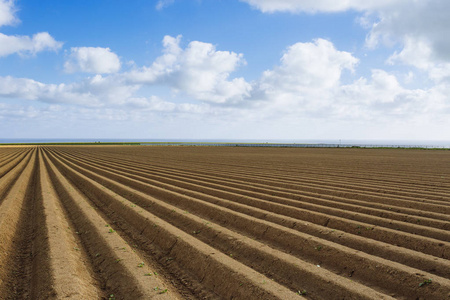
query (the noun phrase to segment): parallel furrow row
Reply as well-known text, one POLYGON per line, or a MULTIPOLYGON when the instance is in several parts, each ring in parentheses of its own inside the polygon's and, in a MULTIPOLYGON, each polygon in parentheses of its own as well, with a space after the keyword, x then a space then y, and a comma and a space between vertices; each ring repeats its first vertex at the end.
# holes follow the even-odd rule
MULTIPOLYGON (((420 210, 387 206, 374 205, 372 209, 370 206, 371 202, 367 202, 338 197, 331 197, 324 199, 315 197, 315 194, 297 193, 291 190, 287 191, 275 190, 262 185, 256 187, 255 184, 250 185, 242 181, 227 181, 216 177, 214 178, 210 177, 189 175, 185 173, 177 172, 168 173, 163 170, 157 170, 146 168, 127 165, 123 166, 119 163, 112 161, 106 161, 82 158, 90 165, 95 165, 107 168, 113 167, 115 169, 142 176, 148 179, 152 179, 188 189, 198 189, 198 185, 201 185, 201 192, 226 197, 228 200, 234 193, 243 196, 247 196, 310 210, 333 214, 336 214, 340 210, 344 210, 343 214, 350 215, 347 212, 351 211, 383 218, 383 222, 389 227, 397 229, 402 226, 395 222, 393 223, 384 221, 386 219, 412 223, 417 225, 428 226, 446 230, 450 229, 450 216, 446 214, 430 212, 426 210, 420 210)), ((445 231, 444 236, 444 240, 448 240, 450 237, 445 231)), ((80 157, 75 157, 65 153, 69 157, 80 159, 80 157)), ((411 232, 416 233, 416 229, 411 229, 411 232)), ((355 218, 352 213, 351 218, 355 218)))
POLYGON ((154 243, 167 258, 189 270, 202 285, 216 294, 221 295, 225 298, 244 297, 257 297, 265 299, 275 299, 282 298, 287 299, 295 297, 294 293, 248 267, 240 264, 228 256, 203 243, 199 243, 196 238, 161 219, 108 189, 103 185, 90 179, 62 162, 52 154, 51 163, 56 165, 58 169, 63 171, 62 176, 69 179, 91 199, 96 202, 100 210, 107 212, 106 206, 111 210, 111 214, 119 215, 121 219, 147 239, 149 243, 154 243), (227 282, 221 284, 223 278, 228 278, 227 282))
MULTIPOLYGON (((410 187, 422 186, 427 187, 434 186, 437 179, 440 187, 445 186, 450 190, 450 184, 447 182, 441 182, 442 175, 448 174, 448 172, 444 172, 440 174, 435 171, 436 167, 444 168, 439 160, 432 165, 426 164, 418 168, 412 162, 410 163, 414 168, 406 168, 404 172, 399 172, 397 166, 393 167, 392 163, 387 166, 380 166, 378 161, 376 170, 370 165, 359 166, 357 177, 354 171, 344 171, 343 165, 332 166, 332 161, 328 160, 326 167, 314 167, 309 164, 305 165, 301 164, 294 168, 290 165, 284 165, 280 170, 285 177, 289 172, 297 175, 301 166, 301 172, 311 177, 318 175, 322 178, 330 175, 330 179, 340 181, 345 178, 351 182, 364 178, 383 186, 383 183, 405 184, 403 192, 408 191, 404 189, 410 187), (421 169, 420 175, 417 175, 417 181, 412 180, 415 176, 412 171, 421 169), (425 169, 430 169, 430 175, 427 177, 425 169), (402 180, 407 173, 408 180, 402 180), (382 173, 377 170, 385 168, 382 173), (310 172, 315 168, 316 172, 310 172), (367 173, 367 178, 363 175, 367 173)), ((172 157, 152 155, 151 157, 140 157, 132 160, 144 162, 148 159, 152 160, 156 163, 159 161, 165 161, 161 166, 177 166, 181 163, 187 167, 191 165, 195 167, 206 166, 216 168, 223 166, 231 170, 265 170, 270 169, 273 173, 280 164, 265 164, 263 160, 253 161, 247 159, 252 156, 247 156, 245 160, 240 161, 239 164, 221 163, 215 160, 209 162, 207 157, 202 157, 202 161, 182 159, 174 159, 172 157)), ((102 152, 102 157, 121 157, 126 160, 125 156, 115 152, 102 152)))
MULTIPOLYGON (((91 201, 84 195, 84 191, 80 190, 66 178, 44 154, 46 167, 48 169, 50 178, 53 183, 61 203, 74 226, 71 230, 76 231, 91 266, 99 276, 98 282, 106 295, 112 295, 119 298, 126 298, 139 299, 146 296, 157 298, 162 297, 166 299, 167 295, 159 294, 167 288, 165 283, 155 276, 143 276, 147 274, 153 274, 154 270, 150 268, 149 264, 143 263, 144 259, 134 252, 128 243, 117 234, 114 234, 113 224, 109 225, 109 220, 101 216, 93 207, 91 201)), ((97 292, 85 281, 83 285, 92 288, 85 293, 93 294, 97 292)), ((86 280, 90 276, 82 276, 86 280)), ((82 299, 88 299, 93 297, 86 297, 82 299)))
MULTIPOLYGON (((201 216, 207 220, 200 230, 192 230, 199 237, 205 235, 204 240, 209 242, 214 238, 219 240, 217 232, 210 232, 207 222, 215 222, 213 227, 222 225, 219 232, 223 232, 225 227, 230 227, 241 233, 246 233, 250 238, 262 239, 264 243, 280 248, 284 252, 289 250, 301 259, 314 263, 321 262, 323 267, 343 274, 347 268, 357 268, 353 263, 358 262, 358 271, 351 274, 355 280, 360 280, 367 285, 373 284, 373 272, 377 267, 390 269, 391 271, 385 270, 382 274, 397 274, 404 272, 405 281, 410 280, 410 289, 420 280, 417 274, 422 273, 421 276, 429 276, 421 272, 400 265, 391 270, 393 263, 389 262, 382 263, 383 260, 369 256, 364 258, 348 249, 321 239, 316 239, 293 230, 278 226, 270 222, 260 220, 219 207, 213 204, 207 204, 197 199, 202 199, 202 195, 186 196, 187 189, 180 193, 170 192, 170 186, 160 188, 118 175, 96 168, 94 172, 86 170, 94 168, 80 162, 73 163, 66 160, 66 164, 87 176, 103 184, 109 189, 133 200, 136 204, 145 208, 150 207, 150 211, 154 213, 160 206, 170 204, 173 210, 178 209, 187 210, 194 215, 201 216), (142 190, 145 194, 141 194, 127 187, 131 187, 137 190, 142 190), (119 184, 118 182, 125 183, 126 185, 119 184), (153 195, 149 198, 146 194, 153 195), (327 257, 334 257, 328 260, 327 257), (327 250, 322 252, 322 248, 327 250), (405 267, 408 271, 404 271, 405 267)), ((432 263, 444 277, 449 275, 445 270, 450 266, 446 260, 441 260, 437 263, 432 263)), ((393 287, 388 283, 394 278, 383 278, 379 280, 379 290, 388 290, 393 287)), ((169 222, 176 222, 174 214, 169 212, 170 207, 160 212, 161 217, 167 216, 169 222)), ((441 255, 442 247, 437 242, 435 247, 428 243, 423 249, 436 248, 436 254, 441 255)), ((231 245, 223 249, 224 253, 228 253, 232 249, 245 249, 244 245, 231 245)), ((186 231, 200 227, 196 226, 189 227, 186 231)), ((427 263, 420 263, 424 265, 434 260, 430 257, 427 263)), ((449 284, 442 278, 445 287, 449 284)), ((246 256, 245 252, 236 257, 246 256)), ((226 202, 226 200, 220 199, 218 201, 226 202)), ((179 221, 184 224, 188 221, 179 221)), ((245 239, 240 235, 239 239, 245 239)), ((410 257, 415 257, 412 253, 410 257)))
POLYGON ((268 149, 222 147, 38 146, 34 147, 0 147, 0 299, 295 299, 303 297, 312 299, 450 299, 450 185, 446 178, 450 177, 449 158, 446 152, 407 152, 410 160, 395 151, 370 151, 349 149, 268 149))
MULTIPOLYGON (((419 205, 423 202, 430 200, 438 205, 445 205, 450 206, 449 196, 450 188, 446 191, 438 192, 433 193, 422 189, 418 189, 419 185, 415 184, 407 187, 402 187, 400 192, 385 189, 385 185, 381 191, 379 184, 376 189, 372 189, 373 181, 365 182, 361 185, 355 185, 354 180, 346 182, 346 185, 336 185, 331 181, 320 178, 309 177, 302 177, 303 171, 294 177, 284 177, 274 176, 273 169, 269 172, 259 173, 249 172, 247 167, 240 171, 233 171, 230 169, 222 170, 216 166, 212 166, 209 168, 200 168, 197 164, 194 168, 196 175, 207 175, 213 172, 224 179, 241 179, 245 178, 248 182, 259 183, 266 185, 275 185, 303 192, 309 192, 318 195, 343 196, 362 200, 367 200, 367 199, 379 201, 379 196, 383 200, 392 202, 392 198, 407 201, 413 201, 419 205), (363 194, 356 193, 357 189, 363 191, 363 194), (372 199, 371 196, 376 197, 372 199), (385 199, 389 197, 389 200, 385 199)), ((169 166, 164 165, 160 167, 168 171, 169 166)), ((124 162, 123 158, 112 159, 124 162)), ((89 153, 83 153, 82 156, 89 155, 89 153)), ((401 189, 396 184, 397 189, 401 189)), ((153 163, 151 167, 155 167, 153 163)), ((130 163, 135 165, 137 163, 130 163)), ((184 168, 188 167, 183 165, 184 168)))
POLYGON ((2 178, 4 176, 19 163, 23 160, 23 159, 31 150, 28 151, 19 153, 17 153, 14 155, 13 155, 7 159, 1 161, 0 172, 0 178, 2 178))
POLYGON ((32 157, 32 152, 29 152, 28 154, 20 158, 13 162, 13 167, 12 165, 10 169, 8 166, 9 171, 2 178, 1 176, 0 185, 0 204, 2 203, 3 199, 6 194, 17 181, 21 174, 29 163, 32 157))
POLYGON ((4 179, 8 181, 1 181, 1 192, 6 185, 11 185, 6 192, 2 192, 2 196, 0 204, 0 291, 0 295, 7 295, 12 298, 17 294, 21 293, 22 285, 16 280, 10 280, 17 278, 18 273, 22 272, 19 259, 20 257, 20 241, 24 239, 26 234, 26 227, 25 220, 27 216, 26 206, 30 203, 31 192, 33 188, 34 175, 36 168, 36 158, 35 151, 32 152, 28 160, 23 160, 21 169, 17 168, 14 173, 4 179), (16 180, 20 172, 21 176, 20 180, 16 180))
MULTIPOLYGON (((393 211, 405 214, 406 213, 414 215, 432 218, 448 220, 450 218, 446 215, 437 213, 429 213, 425 210, 417 210, 398 207, 396 201, 391 198, 384 197, 383 201, 387 203, 381 204, 365 201, 333 196, 329 196, 290 189, 282 189, 269 186, 272 182, 268 181, 266 185, 262 184, 258 184, 251 182, 247 184, 242 181, 235 180, 231 181, 224 178, 226 176, 220 177, 214 177, 208 176, 209 179, 201 175, 197 175, 197 179, 202 179, 203 182, 208 181, 214 183, 220 182, 229 187, 234 187, 232 186, 241 187, 248 191, 258 191, 266 194, 275 195, 281 195, 294 198, 293 199, 303 198, 308 200, 315 199, 316 203, 319 199, 330 200, 342 205, 342 203, 357 204, 355 205, 378 208, 384 210, 388 213, 393 211)), ((194 175, 189 175, 185 172, 172 172, 172 174, 181 176, 187 180, 196 176, 194 175)), ((153 172, 158 172, 158 176, 162 174, 169 174, 165 171, 149 171, 147 167, 142 167, 142 171, 153 172)), ((405 205, 412 206, 411 202, 406 202, 405 205)), ((441 207, 436 207, 435 210, 439 210, 441 213, 441 207)), ((136 168, 136 166, 130 166, 128 165, 124 167, 136 168)), ((417 222, 417 218, 413 221, 417 222)))

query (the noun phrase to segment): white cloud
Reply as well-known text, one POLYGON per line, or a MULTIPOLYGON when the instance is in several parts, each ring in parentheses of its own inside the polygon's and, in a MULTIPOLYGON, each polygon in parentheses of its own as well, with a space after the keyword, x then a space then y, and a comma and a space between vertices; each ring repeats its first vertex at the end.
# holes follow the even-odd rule
POLYGON ((164 54, 156 59, 154 63, 150 66, 131 72, 127 75, 130 81, 139 83, 152 84, 165 84, 196 99, 211 102, 220 103, 240 101, 244 97, 249 95, 252 86, 242 78, 236 78, 229 80, 230 73, 236 70, 238 66, 245 63, 242 54, 226 51, 217 51, 214 45, 197 41, 190 42, 184 50, 180 46, 181 35, 176 38, 166 36, 163 41, 164 50, 164 54))
POLYGON ((126 104, 127 102, 127 106, 142 109, 154 111, 163 111, 168 112, 172 111, 176 108, 176 104, 174 103, 169 102, 165 101, 159 97, 155 96, 154 96, 147 97, 135 97, 127 99, 126 104))
MULTIPOLYGON (((329 130, 334 130, 333 126, 324 124, 353 122, 359 124, 390 124, 394 122, 401 124, 426 124, 427 120, 444 120, 442 124, 448 124, 444 117, 450 112, 448 97, 450 87, 443 83, 428 89, 406 89, 394 75, 382 70, 373 70, 371 76, 343 85, 341 79, 343 72, 353 72, 359 61, 349 52, 338 50, 329 40, 317 39, 311 42, 293 44, 283 53, 278 66, 264 72, 259 79, 249 84, 242 78, 230 79, 230 74, 244 62, 242 55, 227 51, 218 51, 213 45, 196 41, 190 43, 184 48, 180 46, 181 37, 175 38, 168 36, 163 39, 164 53, 149 66, 131 72, 108 75, 97 75, 69 84, 47 84, 24 78, 0 77, 0 97, 45 102, 34 109, 16 109, 16 118, 26 118, 30 116, 40 120, 41 113, 59 120, 62 115, 71 119, 73 127, 80 120, 94 122, 101 119, 107 122, 142 122, 147 124, 159 119, 166 126, 172 126, 172 133, 178 133, 181 118, 199 130, 206 124, 216 129, 228 124, 237 130, 248 127, 250 134, 256 133, 263 128, 264 133, 276 134, 278 130, 285 128, 284 138, 295 135, 298 126, 304 129, 313 124, 320 124, 329 130), (171 101, 151 94, 154 86, 169 87, 180 92, 171 95, 176 99, 171 101), (56 111, 40 108, 57 104, 64 109, 56 111), (143 96, 142 85, 148 85, 143 96), (214 103, 225 103, 228 105, 214 105, 214 103)), ((391 60, 397 62, 407 58, 408 52, 398 52, 391 60)), ((416 63, 418 67, 428 68, 428 61, 416 63)), ((350 132, 353 126, 347 125, 350 132)), ((184 133, 189 134, 189 128, 184 133)))
POLYGON ((395 76, 382 70, 373 70, 370 79, 361 78, 347 85, 337 85, 330 89, 316 88, 293 92, 280 88, 272 90, 270 94, 265 94, 266 101, 258 102, 252 109, 252 114, 256 114, 263 123, 272 119, 294 124, 301 120, 332 120, 336 122, 352 122, 380 124, 394 122, 398 122, 401 118, 407 122, 411 122, 416 118, 433 122, 446 116, 450 111, 450 104, 446 95, 450 89, 444 85, 427 89, 407 89, 403 87, 395 76))
POLYGON ((252 96, 253 100, 266 100, 272 112, 280 112, 280 110, 286 110, 292 113, 313 113, 323 109, 327 109, 333 100, 331 95, 340 85, 341 73, 346 69, 352 71, 359 60, 347 52, 337 50, 330 41, 318 39, 311 43, 297 43, 287 48, 280 61, 280 65, 271 70, 265 71, 260 79, 255 85, 256 87, 252 96))
POLYGON ((424 110, 436 111, 432 108, 449 109, 444 97, 438 96, 448 90, 442 87, 431 94, 430 90, 410 90, 403 88, 395 76, 382 70, 374 70, 370 79, 361 78, 347 85, 341 85, 342 73, 346 70, 352 73, 359 60, 348 52, 337 50, 330 41, 318 39, 308 43, 297 43, 287 48, 280 60, 280 64, 272 69, 266 71, 251 86, 243 78, 228 80, 229 75, 241 62, 241 55, 225 51, 218 51, 210 44, 192 41, 184 50, 180 46, 180 38, 165 37, 164 42, 164 54, 156 59, 152 65, 132 72, 105 76, 97 75, 72 84, 46 84, 24 78, 0 77, 0 96, 21 99, 36 100, 49 103, 63 103, 90 108, 109 108, 118 107, 144 111, 172 113, 188 112, 201 114, 205 113, 228 114, 258 118, 284 116, 315 118, 329 117, 342 118, 373 118, 379 114, 387 113, 393 115, 414 115, 424 110), (164 85, 181 91, 189 95, 185 103, 176 104, 154 96, 141 97, 136 95, 142 84, 155 85, 164 85), (226 102, 227 106, 214 109, 207 103, 226 102), (431 101, 425 99, 431 95, 436 99, 431 101), (204 101, 198 105, 195 100, 204 101))
POLYGON ((397 43, 402 46, 402 50, 396 52, 388 59, 388 63, 393 64, 401 64, 413 66, 427 73, 429 78, 437 82, 450 77, 450 42, 447 37, 450 35, 450 20, 448 12, 450 11, 450 2, 445 0, 430 0, 426 1, 413 1, 402 6, 398 6, 393 9, 384 9, 377 12, 379 19, 372 27, 367 39, 367 45, 373 48, 382 45, 386 45, 391 46, 397 43))
POLYGON ((373 24, 371 31, 368 37, 368 42, 370 46, 375 46, 381 42, 387 43, 394 42, 403 42, 407 39, 415 38, 417 41, 421 41, 428 44, 436 51, 436 55, 444 59, 449 59, 450 42, 446 37, 450 32, 450 19, 447 14, 450 9, 450 2, 445 0, 429 0, 419 1, 408 1, 395 5, 390 5, 370 12, 377 14, 378 18, 373 24))
MULTIPOLYGON (((11 36, 0 33, 0 57, 7 56, 16 53, 20 55, 34 55, 39 52, 48 50, 51 51, 57 51, 62 47, 62 43, 56 41, 48 32, 43 32, 32 35, 32 37, 26 36, 11 36)), ((6 25, 11 25, 19 21, 15 16, 15 11, 14 0, 0 0, 0 27, 6 25)))
POLYGON ((31 38, 27 36, 10 36, 0 33, 0 57, 10 55, 14 53, 18 53, 22 55, 30 54, 33 55, 39 52, 47 50, 53 51, 57 51, 62 47, 62 43, 57 41, 46 32, 42 32, 34 35, 31 38))
MULTIPOLYGON (((322 131, 338 132, 336 124, 348 123, 347 131, 359 130, 360 137, 365 135, 364 129, 355 128, 357 124, 368 127, 384 126, 378 133, 389 133, 390 124, 403 125, 422 131, 422 136, 428 137, 428 131, 419 127, 428 123, 449 125, 450 103, 450 86, 446 80, 450 77, 450 35, 450 2, 445 0, 341 0, 240 0, 263 12, 316 13, 336 13, 352 10, 360 13, 359 22, 367 31, 366 45, 373 48, 387 46, 397 50, 386 60, 390 65, 400 64, 413 66, 403 74, 376 69, 366 78, 362 77, 344 85, 340 82, 344 71, 353 72, 359 60, 348 52, 339 50, 329 41, 320 38, 310 42, 300 42, 287 47, 280 60, 279 65, 262 73, 260 78, 251 83, 242 78, 233 78, 232 73, 246 63, 242 54, 229 51, 221 51, 213 44, 197 41, 182 45, 181 37, 166 36, 163 41, 163 53, 151 65, 120 74, 121 64, 119 57, 108 48, 79 47, 70 49, 64 66, 66 73, 83 72, 95 74, 80 81, 66 84, 49 84, 26 78, 0 77, 0 98, 18 99, 15 105, 0 103, 0 119, 40 120, 45 124, 49 118, 65 125, 67 118, 71 120, 70 127, 92 120, 88 128, 101 118, 116 128, 111 131, 113 135, 125 124, 164 122, 164 128, 172 126, 172 134, 178 135, 181 129, 187 136, 210 126, 226 135, 231 127, 236 132, 249 126, 248 136, 260 133, 263 138, 268 131, 276 138, 282 130, 283 138, 292 137, 303 129, 318 134, 322 131), (425 73, 436 86, 418 89, 406 89, 398 79, 405 77, 403 81, 410 84, 422 78, 416 71, 425 73), (153 94, 153 88, 159 91, 160 86, 176 92, 166 98, 153 94), (191 126, 181 126, 180 116, 186 118, 191 126), (319 124, 322 129, 313 129, 311 124, 319 124), (148 85, 144 91, 140 90, 143 85, 148 85)), ((41 51, 56 51, 63 46, 45 31, 31 36, 10 36, 0 33, 0 57, 17 53, 21 55, 33 55, 41 51)), ((12 25, 18 22, 14 0, 0 0, 0 26, 12 25)), ((172 4, 175 0, 162 0, 155 3, 158 10, 172 4)), ((154 125, 154 133, 167 132, 154 125)), ((397 132, 409 132, 406 126, 397 132)), ((436 129, 434 136, 442 136, 436 129)), ((123 132, 130 128, 124 126, 123 132)))
POLYGON ((399 62, 406 64, 411 64, 420 69, 430 69, 430 59, 432 54, 432 50, 427 43, 422 42, 417 40, 412 37, 407 37, 409 38, 405 38, 404 47, 401 52, 396 52, 388 58, 387 62, 390 64, 394 64, 399 62))
POLYGON ((128 78, 133 82, 137 82, 141 83, 152 84, 158 81, 161 81, 163 77, 167 76, 168 74, 172 74, 178 71, 179 66, 177 65, 177 61, 178 61, 183 52, 179 45, 181 38, 181 36, 174 38, 170 36, 165 36, 163 40, 164 54, 156 59, 150 67, 142 67, 141 69, 132 71, 128 74, 128 78))
POLYGON ((369 80, 363 77, 343 86, 341 82, 342 71, 347 70, 352 71, 359 61, 349 53, 337 50, 332 43, 326 40, 318 39, 311 43, 298 43, 288 47, 280 61, 280 65, 263 73, 260 80, 254 83, 254 90, 249 98, 253 115, 255 114, 263 120, 279 119, 281 115, 285 122, 295 123, 299 120, 325 119, 346 122, 350 120, 357 122, 392 122, 400 118, 410 121, 419 118, 426 123, 424 116, 429 116, 433 118, 440 118, 450 111, 450 103, 445 95, 450 88, 444 84, 428 89, 408 89, 402 86, 396 76, 380 69, 373 70, 369 80))
POLYGON ((15 13, 14 2, 13 0, 0 0, 0 27, 5 25, 9 25, 13 24, 18 21, 17 20, 14 14, 15 13))
POLYGON ((46 84, 31 79, 23 78, 15 78, 10 76, 4 77, 0 77, 0 97, 5 97, 29 100, 33 100, 50 103, 63 103, 91 107, 98 107, 124 104, 137 90, 140 86, 125 84, 120 77, 103 77, 99 74, 91 78, 87 78, 80 82, 68 84, 46 84))
POLYGON ((354 0, 341 1, 329 0, 307 0, 303 1, 291 0, 241 0, 264 12, 270 13, 277 12, 285 12, 298 13, 302 12, 317 13, 334 13, 352 10, 359 11, 364 14, 359 20, 362 25, 370 30, 365 41, 368 47, 374 48, 380 45, 393 46, 399 44, 404 48, 389 59, 390 64, 399 63, 414 66, 429 73, 430 78, 434 80, 440 80, 449 76, 450 52, 450 40, 446 37, 450 36, 450 20, 448 12, 450 11, 450 1, 444 0, 370 0, 366 1, 354 0))
POLYGON ((382 70, 377 69, 372 71, 370 81, 365 78, 361 78, 350 84, 341 87, 338 93, 340 97, 340 104, 355 106, 370 108, 374 106, 390 103, 394 103, 399 95, 407 91, 401 87, 396 77, 382 70))
POLYGON ((372 49, 380 46, 395 47, 400 47, 400 50, 395 52, 386 60, 391 65, 398 64, 412 66, 425 73, 433 81, 438 82, 450 79, 450 40, 446 37, 450 36, 450 1, 444 0, 370 0, 366 1, 354 0, 339 1, 329 0, 307 0, 303 1, 291 0, 240 0, 248 3, 255 8, 267 13, 282 12, 299 13, 303 12, 314 13, 334 13, 352 10, 361 12, 359 19, 360 24, 368 30, 366 45, 372 49))
POLYGON ((331 42, 323 39, 317 39, 312 43, 297 43, 289 47, 282 57, 280 65, 273 70, 264 72, 261 85, 265 86, 269 85, 273 88, 278 89, 283 89, 295 91, 306 88, 332 88, 339 84, 342 71, 346 69, 353 71, 355 66, 358 62, 357 58, 353 57, 351 53, 337 50, 331 42))
POLYGON ((23 78, 16 78, 8 76, 6 77, 0 77, 0 96, 5 97, 40 101, 54 103, 63 103, 80 104, 90 106, 100 105, 95 98, 90 91, 84 93, 74 85, 57 84, 45 84, 31 79, 23 78))
POLYGON ((111 73, 115 73, 119 71, 121 67, 121 63, 119 57, 108 48, 94 47, 78 47, 76 48, 72 48, 67 60, 64 65, 65 71, 69 73, 79 72, 84 72, 98 74, 111 73))
MULTIPOLYGON (((233 103, 240 100, 245 96, 249 96, 251 86, 242 78, 229 79, 229 75, 241 64, 245 63, 241 54, 225 51, 217 51, 213 45, 196 41, 192 42, 184 49, 179 46, 181 37, 175 38, 167 36, 163 40, 164 54, 156 59, 152 65, 126 73, 119 73, 107 76, 97 75, 78 82, 67 84, 46 84, 30 79, 9 77, 0 77, 0 96, 20 99, 35 100, 52 103, 65 103, 90 107, 105 107, 117 105, 149 108, 153 110, 169 109, 172 105, 154 98, 147 98, 137 97, 135 93, 144 83, 150 86, 163 85, 189 96, 188 100, 198 100, 213 103, 233 103)), ((65 65, 65 69, 72 72, 76 70, 97 73, 103 73, 117 71, 120 66, 120 62, 115 54, 108 49, 100 48, 72 48, 70 56, 65 65)), ((185 108, 189 110, 190 104, 185 104, 185 108)))
POLYGON ((340 111, 342 117, 354 117, 369 120, 388 120, 393 121, 402 118, 428 118, 431 122, 435 116, 448 114, 450 108, 450 104, 446 99, 445 95, 447 88, 437 86, 430 89, 407 89, 402 87, 395 76, 382 70, 373 70, 370 80, 362 78, 349 85, 342 86, 336 96, 335 108, 340 111))
POLYGON ((357 10, 359 11, 376 9, 394 5, 397 3, 406 3, 411 2, 406 0, 348 0, 344 1, 328 0, 301 0, 303 1, 295 0, 240 0, 246 2, 263 12, 273 13, 274 12, 290 12, 295 13, 306 12, 310 13, 323 12, 340 12, 350 10, 357 10))
POLYGON ((435 51, 431 48, 430 44, 420 39, 412 37, 404 37, 404 48, 400 52, 396 52, 388 58, 387 62, 390 64, 394 64, 398 63, 406 65, 411 65, 428 73, 428 77, 438 82, 442 80, 450 77, 450 61, 444 61, 435 57, 436 55, 435 51))
POLYGON ((159 0, 157 4, 156 3, 156 8, 157 10, 161 10, 166 7, 174 3, 174 0, 159 0))

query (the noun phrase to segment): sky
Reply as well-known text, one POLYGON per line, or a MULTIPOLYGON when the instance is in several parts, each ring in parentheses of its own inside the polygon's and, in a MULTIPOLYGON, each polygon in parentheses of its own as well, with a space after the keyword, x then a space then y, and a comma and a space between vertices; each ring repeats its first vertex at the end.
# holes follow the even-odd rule
POLYGON ((0 0, 0 138, 69 139, 95 138, 114 139, 166 139, 345 140, 450 140, 450 3, 446 0, 184 0, 82 0, 72 1, 50 0, 0 0))

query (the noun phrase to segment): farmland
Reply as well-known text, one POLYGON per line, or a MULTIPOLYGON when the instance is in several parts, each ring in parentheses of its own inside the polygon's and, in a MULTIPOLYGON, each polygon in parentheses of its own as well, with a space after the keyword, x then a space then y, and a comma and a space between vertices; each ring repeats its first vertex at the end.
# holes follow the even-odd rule
POLYGON ((0 299, 257 299, 450 299, 450 151, 403 149, 320 149, 154 146, 79 146, 0 146, 0 299))

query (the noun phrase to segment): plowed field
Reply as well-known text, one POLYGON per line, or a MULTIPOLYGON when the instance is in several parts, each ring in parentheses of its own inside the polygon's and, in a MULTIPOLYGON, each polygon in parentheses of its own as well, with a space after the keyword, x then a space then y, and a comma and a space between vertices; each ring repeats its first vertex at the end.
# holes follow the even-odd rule
POLYGON ((0 147, 0 299, 324 299, 450 299, 450 151, 419 150, 204 147, 88 146, 53 146, 49 147, 0 147))

